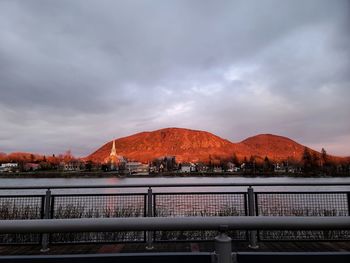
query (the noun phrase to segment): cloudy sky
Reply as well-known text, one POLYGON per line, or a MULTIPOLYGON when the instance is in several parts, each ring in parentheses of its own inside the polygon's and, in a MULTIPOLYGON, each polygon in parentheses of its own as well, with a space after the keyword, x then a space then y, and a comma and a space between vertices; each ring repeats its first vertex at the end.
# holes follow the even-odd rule
POLYGON ((330 153, 350 156, 350 1, 344 0, 247 1, 227 0, 127 0, 123 1, 105 0, 51 0, 0 0, 0 152, 27 151, 47 154, 63 152, 70 148, 76 156, 85 156, 109 140, 142 131, 170 127, 183 127, 208 131, 235 142, 260 133, 271 133, 286 136, 318 150, 323 147, 330 153))

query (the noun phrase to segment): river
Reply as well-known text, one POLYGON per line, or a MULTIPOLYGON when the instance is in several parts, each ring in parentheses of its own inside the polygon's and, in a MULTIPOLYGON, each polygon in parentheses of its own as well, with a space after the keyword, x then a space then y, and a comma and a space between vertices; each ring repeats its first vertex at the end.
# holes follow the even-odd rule
MULTIPOLYGON (((139 184, 150 184, 154 185, 159 184, 197 184, 216 183, 220 184, 225 183, 240 183, 244 184, 253 183, 281 183, 285 184, 302 183, 350 183, 350 177, 315 178, 276 177, 172 177, 129 178, 85 178, 0 178, 0 187, 23 186, 23 187, 36 186, 61 186, 100 185, 110 185, 111 187, 120 185, 139 184)), ((350 185, 346 185, 344 186, 295 186, 291 187, 287 186, 277 186, 271 187, 267 186, 253 187, 257 190, 262 191, 343 191, 350 191, 350 185)), ((130 191, 131 189, 76 189, 74 190, 54 190, 52 191, 65 192, 74 191, 74 193, 79 192, 101 192, 105 193, 130 191)), ((184 192, 199 191, 203 191, 214 190, 207 187, 194 188, 189 187, 179 190, 184 192)), ((221 187, 218 191, 246 191, 246 187, 233 187, 221 187)), ((160 189, 155 188, 154 191, 180 191, 174 188, 160 189)), ((7 190, 0 190, 0 194, 6 194, 13 191, 7 190)), ((137 192, 144 191, 144 189, 132 189, 133 192, 137 192)), ((33 192, 33 190, 27 190, 26 192, 33 192)), ((14 191, 18 193, 18 189, 14 191)), ((42 192, 45 190, 41 190, 38 192, 42 192)))

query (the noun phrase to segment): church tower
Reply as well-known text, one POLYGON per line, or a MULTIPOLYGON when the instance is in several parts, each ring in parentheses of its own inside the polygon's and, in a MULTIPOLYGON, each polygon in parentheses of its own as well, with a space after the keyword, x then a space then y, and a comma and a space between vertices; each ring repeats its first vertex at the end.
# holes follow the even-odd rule
POLYGON ((112 148, 110 154, 110 156, 111 170, 115 170, 116 169, 117 161, 117 155, 115 145, 115 140, 113 140, 112 148))
POLYGON ((115 140, 113 140, 113 143, 110 155, 110 157, 114 156, 115 158, 117 156, 116 151, 115 144, 115 140))

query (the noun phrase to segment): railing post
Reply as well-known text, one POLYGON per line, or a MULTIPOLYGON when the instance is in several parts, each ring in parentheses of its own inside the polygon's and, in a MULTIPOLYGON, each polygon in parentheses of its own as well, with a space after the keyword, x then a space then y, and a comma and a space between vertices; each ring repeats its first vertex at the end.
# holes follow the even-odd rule
MULTIPOLYGON (((51 193, 50 189, 47 189, 44 200, 44 213, 43 218, 46 219, 50 219, 50 211, 51 205, 50 207, 51 197, 51 193)), ((42 247, 40 250, 40 252, 44 253, 49 251, 50 249, 48 248, 49 240, 49 235, 48 233, 44 233, 42 236, 42 238, 41 243, 42 247)))
POLYGON ((216 263, 237 263, 235 262, 237 261, 233 262, 233 258, 235 258, 232 254, 232 239, 225 233, 225 229, 227 229, 227 227, 223 226, 221 226, 219 235, 215 237, 215 247, 216 263))
MULTIPOLYGON (((248 190, 248 216, 255 216, 255 204, 254 191, 252 187, 250 186, 249 185, 247 192, 248 190)), ((255 249, 259 248, 258 247, 257 242, 257 232, 256 230, 252 230, 250 231, 249 232, 249 247, 255 249)))
MULTIPOLYGON (((153 217, 153 192, 151 187, 149 187, 147 194, 147 217, 153 217)), ((146 237, 147 243, 146 248, 147 250, 151 250, 154 249, 153 244, 153 231, 147 231, 146 233, 146 237)))

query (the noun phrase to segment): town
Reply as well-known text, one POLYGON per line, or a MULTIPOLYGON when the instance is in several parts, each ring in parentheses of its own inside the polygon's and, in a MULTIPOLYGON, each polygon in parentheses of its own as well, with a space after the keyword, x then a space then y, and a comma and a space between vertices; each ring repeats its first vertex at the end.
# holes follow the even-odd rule
POLYGON ((289 159, 281 161, 271 161, 267 156, 263 159, 253 156, 240 160, 234 155, 228 159, 213 159, 206 163, 202 162, 177 162, 176 156, 163 156, 146 163, 135 160, 128 160, 127 158, 117 154, 115 144, 114 140, 112 148, 108 157, 101 163, 94 162, 74 157, 69 150, 64 154, 48 156, 43 156, 31 154, 1 156, 0 161, 0 173, 32 173, 49 172, 72 173, 106 173, 121 175, 139 176, 172 174, 199 175, 217 174, 260 175, 281 175, 304 176, 305 174, 323 176, 333 175, 342 176, 350 175, 350 163, 335 163, 329 160, 327 154, 323 148, 321 157, 311 154, 306 147, 301 161, 297 160, 289 159))

